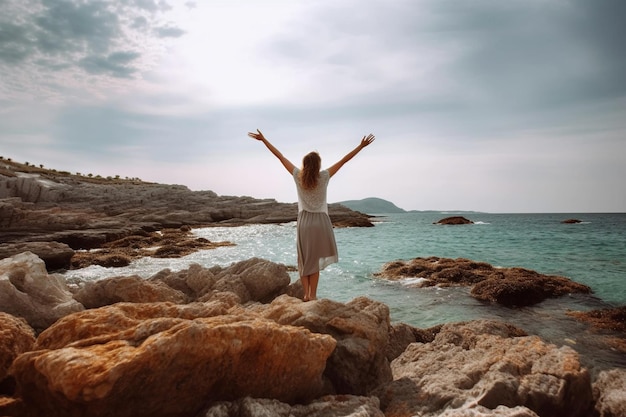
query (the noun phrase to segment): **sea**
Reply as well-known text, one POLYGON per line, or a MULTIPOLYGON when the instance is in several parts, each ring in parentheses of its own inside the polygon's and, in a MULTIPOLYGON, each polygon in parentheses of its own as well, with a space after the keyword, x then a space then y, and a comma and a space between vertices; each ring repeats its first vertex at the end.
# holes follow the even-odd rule
MULTIPOLYGON (((626 213, 569 213, 521 214, 461 213, 475 223, 464 225, 441 225, 434 223, 457 212, 408 212, 373 215, 374 227, 336 228, 335 232, 340 260, 321 272, 317 297, 347 302, 361 295, 384 303, 389 307, 392 322, 404 322, 416 327, 425 328, 445 323, 479 319, 496 319, 511 323, 558 346, 569 346, 580 353, 583 364, 595 372, 614 367, 626 368, 626 355, 611 347, 607 340, 625 335, 595 330, 567 315, 567 311, 586 311, 626 305, 626 213), (387 262, 431 256, 446 258, 463 258, 485 262, 497 267, 521 267, 546 274, 563 276, 592 287, 592 295, 574 294, 544 301, 534 306, 519 308, 509 308, 479 301, 471 297, 467 287, 438 287, 418 288, 413 277, 393 282, 375 276, 387 262), (575 218, 581 223, 563 224, 563 220, 575 218)), ((67 279, 95 280, 113 276, 136 275, 148 278, 166 267, 173 271, 185 269, 194 262, 207 267, 216 265, 227 266, 235 262, 257 257, 292 266, 296 265, 296 223, 217 227, 194 229, 193 234, 214 241, 229 241, 236 245, 197 252, 182 258, 172 259, 142 258, 123 268, 106 268, 95 266, 65 272, 67 279)), ((297 272, 291 272, 292 283, 298 279, 297 272)))

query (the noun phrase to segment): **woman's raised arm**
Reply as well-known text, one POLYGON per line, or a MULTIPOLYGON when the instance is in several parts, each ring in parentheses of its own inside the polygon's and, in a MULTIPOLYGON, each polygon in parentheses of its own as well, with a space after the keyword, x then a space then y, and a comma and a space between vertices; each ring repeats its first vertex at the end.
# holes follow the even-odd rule
POLYGON ((339 161, 328 169, 329 173, 331 177, 347 162, 355 156, 364 148, 369 145, 375 140, 375 136, 372 134, 363 137, 360 143, 357 147, 347 154, 339 161))
POLYGON ((295 167, 295 165, 282 155, 282 153, 270 143, 257 128, 257 133, 252 132, 248 132, 248 136, 252 138, 260 141, 264 143, 267 148, 278 158, 290 174, 292 174, 295 167))

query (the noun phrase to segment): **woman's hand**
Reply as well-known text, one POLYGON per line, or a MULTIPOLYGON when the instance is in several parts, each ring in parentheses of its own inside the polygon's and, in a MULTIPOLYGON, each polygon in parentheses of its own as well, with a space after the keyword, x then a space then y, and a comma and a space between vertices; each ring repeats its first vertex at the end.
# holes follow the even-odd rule
POLYGON ((360 144, 360 147, 363 148, 369 145, 375 140, 375 136, 373 134, 369 134, 369 135, 363 137, 360 144))
POLYGON ((252 138, 260 141, 264 141, 265 139, 265 138, 258 128, 257 131, 259 133, 248 132, 248 136, 252 138))

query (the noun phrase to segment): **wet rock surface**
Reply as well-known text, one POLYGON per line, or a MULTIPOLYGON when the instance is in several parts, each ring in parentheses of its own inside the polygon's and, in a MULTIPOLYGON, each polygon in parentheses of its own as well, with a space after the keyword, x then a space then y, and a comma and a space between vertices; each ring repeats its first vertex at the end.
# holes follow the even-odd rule
POLYGON ((447 217, 440 220, 433 224, 450 225, 474 224, 474 222, 462 216, 450 216, 452 217, 447 217))
POLYGON ((557 297, 572 293, 591 293, 590 287, 575 282, 565 277, 541 274, 535 271, 517 267, 509 268, 497 268, 487 263, 460 258, 456 259, 430 257, 428 258, 417 258, 407 261, 395 261, 385 264, 380 272, 375 275, 383 279, 397 280, 411 278, 423 278, 414 285, 422 287, 438 285, 443 286, 472 286, 471 295, 481 301, 497 303, 509 307, 516 307, 532 305, 549 298, 557 297))

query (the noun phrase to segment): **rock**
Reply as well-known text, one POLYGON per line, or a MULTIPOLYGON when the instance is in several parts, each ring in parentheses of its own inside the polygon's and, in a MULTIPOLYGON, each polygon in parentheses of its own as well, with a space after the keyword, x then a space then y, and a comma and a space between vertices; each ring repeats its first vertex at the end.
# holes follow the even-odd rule
POLYGON ((477 406, 491 410, 500 409, 499 414, 483 414, 488 415, 532 415, 525 409, 530 409, 539 416, 564 417, 588 416, 592 403, 590 376, 587 370, 581 367, 578 354, 567 346, 559 348, 541 341, 537 336, 522 336, 524 332, 510 325, 496 321, 478 320, 466 323, 444 324, 432 343, 413 343, 391 364, 394 381, 378 390, 377 396, 381 399, 381 408, 387 417, 404 415, 438 416, 448 409, 448 415, 457 415, 451 411, 459 409, 467 411, 458 415, 474 415, 469 412, 477 406))
POLYGON ((615 350, 626 354, 626 306, 582 312, 580 311, 569 311, 565 313, 579 320, 590 324, 599 337, 603 338, 610 347, 615 350))
POLYGON ((570 311, 565 314, 574 317, 579 320, 586 322, 599 329, 608 329, 613 331, 626 333, 626 306, 611 308, 583 312, 577 311, 570 311))
POLYGON ((70 261, 75 252, 69 246, 63 243, 55 242, 28 242, 26 243, 0 244, 0 259, 8 258, 23 252, 32 252, 45 262, 46 267, 48 271, 66 269, 70 269, 70 261))
POLYGON ((32 253, 26 252, 0 261, 0 310, 18 317, 22 317, 36 330, 44 329, 60 318, 74 312, 80 311, 85 308, 73 298, 62 276, 55 274, 48 275, 43 261, 32 253))
POLYGON ((591 288, 585 285, 574 282, 564 277, 545 275, 522 268, 511 268, 506 278, 501 280, 486 280, 472 286, 471 295, 481 301, 494 302, 510 307, 518 307, 536 304, 548 298, 554 298, 573 293, 591 294, 591 288))
MULTIPOLYGON (((6 378, 8 369, 15 358, 22 353, 30 351, 35 343, 35 334, 33 329, 22 319, 18 318, 6 313, 0 312, 0 384, 6 378)), ((0 390, 0 395, 3 393, 0 390)))
POLYGON ((303 328, 281 325, 240 309, 236 314, 224 315, 229 306, 218 303, 179 305, 169 303, 121 304, 75 313, 60 320, 40 335, 34 351, 23 354, 15 360, 10 371, 16 382, 16 396, 22 400, 30 415, 63 416, 126 416, 149 415, 153 417, 168 416, 194 416, 206 404, 218 401, 230 401, 247 396, 274 399, 287 403, 306 402, 318 397, 322 389, 322 376, 327 360, 336 344, 332 337, 313 333, 303 328))
POLYGON ((229 242, 212 242, 206 239, 193 236, 190 227, 182 227, 178 229, 166 229, 156 232, 142 232, 111 241, 103 242, 98 249, 91 251, 85 251, 77 252, 72 259, 71 266, 75 269, 95 264, 105 267, 118 267, 127 266, 133 260, 145 257, 166 258, 178 258, 200 250, 207 250, 225 246, 234 246, 229 242))
POLYGON ((391 326, 389 337, 390 339, 387 349, 386 354, 387 359, 391 362, 406 350, 407 346, 414 342, 427 343, 432 342, 437 333, 440 331, 442 324, 426 330, 413 327, 404 323, 398 323, 391 326))
POLYGON ((564 220, 560 223, 567 224, 577 224, 582 223, 582 221, 578 219, 568 219, 564 220))
POLYGON ((325 299, 308 302, 304 302, 287 296, 280 296, 270 304, 251 308, 265 318, 273 320, 280 324, 303 327, 313 332, 330 335, 336 340, 337 346, 328 361, 324 374, 332 384, 336 393, 343 394, 366 395, 381 384, 391 381, 392 376, 386 354, 386 350, 389 340, 390 319, 388 306, 364 297, 357 298, 348 303, 344 304, 325 299))
POLYGON ((440 220, 433 224, 453 225, 469 224, 473 224, 474 222, 464 217, 460 216, 454 216, 450 217, 447 217, 440 220))
MULTIPOLYGON (((283 223, 295 221, 297 217, 297 205, 293 203, 281 203, 271 199, 260 200, 249 197, 219 196, 211 191, 192 191, 181 185, 156 184, 134 179, 105 178, 77 175, 37 168, 5 160, 0 179, 0 243, 12 243, 28 241, 55 241, 65 243, 75 250, 97 248, 105 243, 147 230, 157 230, 187 226, 197 227, 215 224, 283 223)), ((337 226, 373 226, 367 215, 353 211, 338 204, 331 204, 328 209, 331 219, 337 226)))
POLYGON ((208 301, 222 298, 224 293, 232 293, 242 303, 253 301, 258 302, 268 302, 286 290, 290 282, 290 278, 284 265, 257 258, 252 258, 223 268, 219 266, 204 268, 197 264, 193 264, 187 269, 176 272, 166 269, 147 279, 136 276, 123 276, 85 282, 79 290, 74 294, 74 298, 88 308, 96 308, 120 302, 133 302, 137 303, 162 302, 186 303, 196 301, 208 301))
POLYGON ((149 279, 154 282, 161 281, 173 288, 177 289, 188 295, 191 300, 207 301, 213 298, 216 294, 224 292, 231 292, 237 295, 243 304, 250 301, 268 302, 286 290, 290 283, 290 278, 286 266, 259 258, 253 258, 235 263, 227 267, 214 266, 208 269, 196 264, 191 265, 189 269, 173 273, 168 270, 161 271, 149 279))
MULTIPOLYGON (((250 297, 250 300, 264 302, 268 302, 272 300, 290 284, 290 278, 285 265, 257 258, 251 258, 251 259, 235 263, 228 267, 220 271, 216 271, 216 287, 223 280, 231 281, 235 278, 241 281, 245 287, 250 297)), ((248 301, 242 298, 242 302, 248 301)))
POLYGON ((339 396, 326 396, 305 405, 290 405, 276 400, 264 399, 243 398, 233 402, 221 402, 213 405, 207 410, 201 413, 198 417, 239 417, 243 416, 258 417, 264 416, 281 417, 385 417, 379 407, 379 400, 375 397, 362 397, 346 395, 339 396))
POLYGON ((593 385, 593 391, 595 403, 595 410, 598 417, 619 417, 626 416, 626 369, 614 369, 606 371, 601 371, 593 385))
POLYGON ((74 294, 74 298, 86 308, 96 308, 120 302, 149 303, 152 302, 164 302, 185 303, 189 301, 183 293, 160 282, 149 281, 141 277, 135 275, 133 276, 107 278, 96 281, 88 281, 74 294))
POLYGON ((461 258, 455 259, 430 257, 428 258, 416 258, 409 261, 396 261, 385 264, 380 272, 374 275, 387 279, 395 280, 409 278, 424 278, 413 285, 421 287, 436 285, 442 286, 463 285, 472 285, 471 295, 482 301, 498 303, 510 307, 532 305, 547 299, 573 293, 591 294, 591 288, 564 277, 543 274, 523 268, 497 268, 487 263, 473 261, 461 258))

